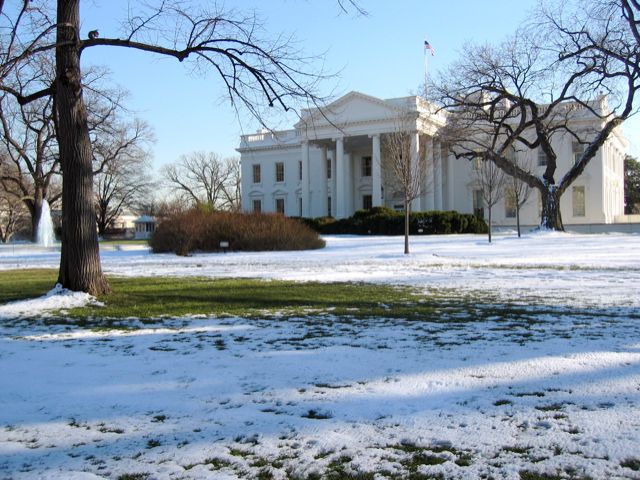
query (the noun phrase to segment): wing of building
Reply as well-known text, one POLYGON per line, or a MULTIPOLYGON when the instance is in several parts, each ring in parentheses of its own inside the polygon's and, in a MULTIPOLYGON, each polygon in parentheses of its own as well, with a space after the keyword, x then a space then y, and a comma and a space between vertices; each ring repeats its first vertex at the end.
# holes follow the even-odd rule
MULTIPOLYGON (((384 171, 384 137, 398 131, 398 118, 409 115, 412 120, 411 149, 426 156, 427 164, 422 195, 412 202, 412 211, 441 210, 456 210, 463 213, 481 213, 483 209, 471 162, 454 158, 440 141, 438 132, 446 123, 446 117, 420 97, 412 96, 385 100, 352 91, 321 110, 315 109, 305 110, 299 122, 290 130, 274 132, 264 131, 242 136, 240 146, 242 177, 242 208, 246 211, 278 212, 291 216, 313 217, 328 216, 339 218, 348 217, 358 210, 379 206, 402 209, 402 199, 394 189, 384 171)), ((561 199, 561 214, 566 225, 612 224, 624 214, 624 195, 623 166, 627 143, 620 132, 616 131, 591 161, 584 172, 569 188, 561 199)), ((557 178, 561 178, 573 163, 579 150, 569 136, 554 139, 554 148, 558 155, 557 178)), ((520 213, 522 225, 539 225, 541 206, 539 193, 534 190, 520 213)), ((508 199, 497 204, 493 211, 494 225, 515 225, 515 213, 508 199)), ((526 156, 542 176, 545 162, 544 154, 535 150, 516 152, 520 156, 526 156)))

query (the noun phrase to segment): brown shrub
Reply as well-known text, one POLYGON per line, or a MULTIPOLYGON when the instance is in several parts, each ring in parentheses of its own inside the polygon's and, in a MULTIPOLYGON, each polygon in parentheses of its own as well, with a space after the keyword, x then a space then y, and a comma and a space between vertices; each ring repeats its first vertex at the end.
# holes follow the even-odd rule
POLYGON ((195 209, 169 216, 158 225, 150 241, 153 252, 174 252, 179 255, 186 255, 194 251, 220 251, 220 241, 228 241, 230 251, 255 251, 300 250, 323 248, 326 244, 317 233, 299 221, 277 214, 210 212, 195 209))

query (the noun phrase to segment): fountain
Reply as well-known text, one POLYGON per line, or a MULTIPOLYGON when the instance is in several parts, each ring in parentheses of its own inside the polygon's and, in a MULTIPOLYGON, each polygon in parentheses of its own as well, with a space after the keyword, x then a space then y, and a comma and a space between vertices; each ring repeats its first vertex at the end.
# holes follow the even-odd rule
POLYGON ((55 238, 53 228, 53 224, 49 205, 47 200, 43 200, 41 214, 36 231, 36 244, 43 247, 49 247, 54 244, 55 238))

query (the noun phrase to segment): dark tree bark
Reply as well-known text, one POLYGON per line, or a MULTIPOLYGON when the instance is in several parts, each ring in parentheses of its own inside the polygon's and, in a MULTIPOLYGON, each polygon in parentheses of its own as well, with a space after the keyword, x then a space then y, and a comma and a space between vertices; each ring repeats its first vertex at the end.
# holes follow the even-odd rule
POLYGON ((404 206, 405 213, 404 238, 404 254, 410 254, 409 247, 410 223, 410 200, 405 199, 404 206))
POLYGON ((57 117, 57 132, 63 176, 62 215, 62 245, 59 281, 63 287, 76 291, 84 291, 95 295, 109 293, 111 289, 101 269, 94 208, 92 155, 86 110, 82 93, 80 62, 79 15, 79 0, 59 0, 57 8, 58 26, 57 31, 55 98, 57 117))

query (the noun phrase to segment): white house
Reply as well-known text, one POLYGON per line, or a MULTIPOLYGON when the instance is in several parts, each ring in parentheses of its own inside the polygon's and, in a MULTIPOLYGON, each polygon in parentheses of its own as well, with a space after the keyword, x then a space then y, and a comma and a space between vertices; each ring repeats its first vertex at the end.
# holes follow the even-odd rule
MULTIPOLYGON (((471 162, 455 159, 440 142, 438 132, 445 125, 446 117, 420 97, 414 96, 383 100, 357 92, 350 92, 321 111, 317 109, 305 110, 300 121, 290 130, 275 132, 261 131, 255 134, 243 135, 238 150, 241 155, 242 181, 242 208, 246 211, 278 212, 291 216, 316 217, 327 215, 342 218, 352 215, 356 210, 381 205, 398 209, 402 208, 402 202, 384 182, 381 142, 385 135, 397 131, 397 119, 403 113, 414 112, 415 124, 411 145, 415 152, 424 151, 427 157, 427 164, 424 193, 412 203, 412 211, 439 210, 456 210, 463 213, 472 213, 482 208, 471 162)), ((627 143, 620 131, 616 131, 592 160, 584 172, 564 194, 561 201, 562 218, 566 226, 604 225, 623 220, 624 204, 623 164, 627 143)), ((574 160, 578 149, 571 138, 557 138, 554 146, 559 158, 556 178, 561 178, 574 160)), ((528 202, 521 211, 521 224, 538 225, 541 206, 538 191, 533 191, 528 202)), ((515 211, 504 200, 494 208, 493 217, 496 225, 515 225, 515 211)), ((529 156, 541 175, 544 170, 544 156, 534 151, 516 153, 529 156)))

